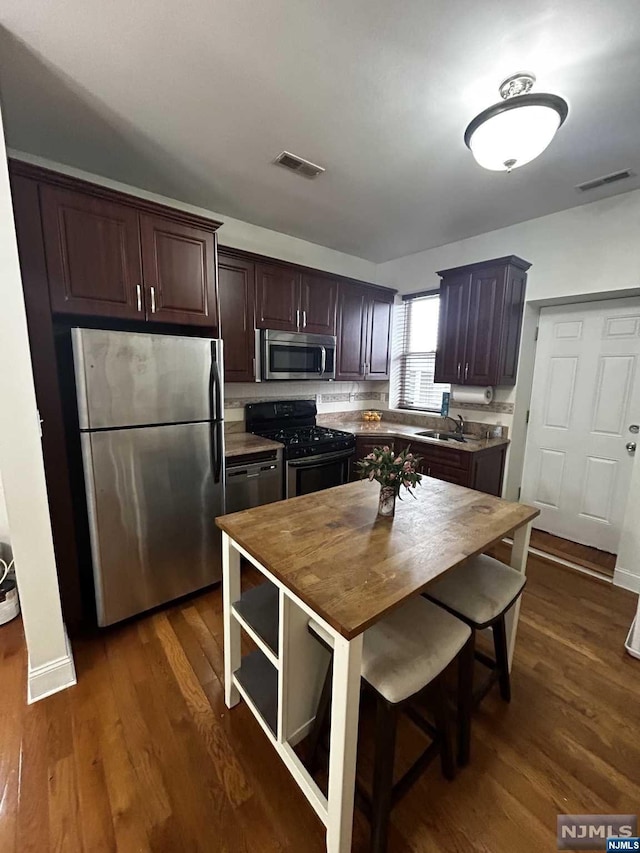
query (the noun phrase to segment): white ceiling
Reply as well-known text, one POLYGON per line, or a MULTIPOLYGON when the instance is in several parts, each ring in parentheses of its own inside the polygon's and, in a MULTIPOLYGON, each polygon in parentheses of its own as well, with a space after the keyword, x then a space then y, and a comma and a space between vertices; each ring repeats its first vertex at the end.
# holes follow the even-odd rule
POLYGON ((182 0, 3 0, 0 16, 0 81, 8 145, 378 262, 640 187, 640 178, 582 195, 575 184, 625 167, 640 173, 640 7, 638 0, 454 0, 182 0), (538 77, 537 91, 561 93, 570 103, 569 118, 548 150, 537 160, 509 175, 481 170, 463 144, 463 129, 475 114, 498 99, 498 82, 518 70, 532 70, 538 77), (312 182, 270 164, 284 148, 327 167, 326 174, 312 182))

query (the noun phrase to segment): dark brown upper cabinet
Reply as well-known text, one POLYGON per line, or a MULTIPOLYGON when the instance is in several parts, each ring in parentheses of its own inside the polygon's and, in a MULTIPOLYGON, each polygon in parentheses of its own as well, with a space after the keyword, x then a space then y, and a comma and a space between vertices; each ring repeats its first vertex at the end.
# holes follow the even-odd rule
POLYGON ((298 328, 299 306, 299 275, 296 269, 285 265, 267 264, 257 263, 256 268, 256 328, 270 329, 295 332, 298 328))
POLYGON ((440 290, 440 300, 438 338, 435 373, 436 382, 456 383, 460 381, 465 362, 466 329, 469 311, 470 277, 467 273, 459 276, 450 276, 445 287, 444 281, 440 290))
POLYGON ((294 332, 305 332, 313 334, 335 334, 335 321, 337 286, 336 281, 319 273, 301 272, 295 267, 283 264, 258 263, 256 267, 256 327, 260 328, 294 332))
POLYGON ((365 364, 365 357, 367 342, 368 294, 366 288, 353 285, 340 283, 338 290, 337 332, 337 347, 336 380, 356 380, 364 378, 365 364))
POLYGON ((312 334, 336 335, 336 325, 337 281, 323 275, 308 273, 302 273, 300 283, 300 330, 312 334))
POLYGON ((366 286, 340 282, 338 290, 337 332, 337 363, 336 380, 381 379, 388 379, 389 371, 391 326, 394 292, 366 286))
POLYGON ((52 311, 59 313, 94 315, 139 319, 144 319, 138 215, 131 207, 63 188, 43 185, 40 193, 42 222, 52 311))
POLYGON ((389 375, 390 350, 393 296, 373 290, 369 295, 368 313, 365 379, 387 379, 389 375))
POLYGON ((215 252, 218 223, 50 171, 12 161, 12 173, 37 181, 51 308, 54 313, 128 319, 206 327, 211 334, 218 334, 218 313, 215 252))
POLYGON ((435 372, 435 382, 463 385, 483 386, 515 385, 527 273, 530 264, 514 255, 506 257, 438 272, 442 279, 440 293, 440 320, 435 372))
POLYGON ((218 284, 219 290, 221 335, 224 342, 224 365, 225 381, 234 382, 252 382, 257 378, 255 374, 255 334, 254 327, 255 304, 254 295, 255 267, 254 263, 220 251, 218 255, 218 284))
POLYGON ((218 328, 218 316, 216 292, 215 237, 212 231, 176 222, 171 219, 155 215, 141 214, 140 221, 143 278, 148 319, 155 321, 212 327, 218 328))

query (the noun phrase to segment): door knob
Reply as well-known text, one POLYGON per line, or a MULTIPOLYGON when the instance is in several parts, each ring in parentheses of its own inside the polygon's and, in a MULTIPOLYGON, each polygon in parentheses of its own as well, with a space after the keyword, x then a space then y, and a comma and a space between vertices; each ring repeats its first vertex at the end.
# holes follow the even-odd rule
POLYGON ((630 453, 634 453, 636 451, 637 447, 637 446, 636 442, 628 442, 625 446, 626 446, 626 448, 630 453))

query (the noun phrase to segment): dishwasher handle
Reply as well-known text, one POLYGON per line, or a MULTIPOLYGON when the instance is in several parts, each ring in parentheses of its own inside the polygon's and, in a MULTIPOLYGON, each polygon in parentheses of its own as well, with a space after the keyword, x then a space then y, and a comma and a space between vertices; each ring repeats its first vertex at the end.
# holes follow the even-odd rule
POLYGON ((277 463, 255 463, 255 464, 239 466, 227 466, 227 480, 236 477, 243 477, 247 479, 256 478, 262 476, 267 475, 271 472, 276 472, 279 467, 277 463))

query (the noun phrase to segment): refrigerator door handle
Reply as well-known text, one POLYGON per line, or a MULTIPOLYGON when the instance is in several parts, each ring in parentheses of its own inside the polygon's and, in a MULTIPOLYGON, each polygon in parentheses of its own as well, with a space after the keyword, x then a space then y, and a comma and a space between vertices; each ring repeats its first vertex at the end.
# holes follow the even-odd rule
POLYGON ((211 451, 213 466, 214 483, 217 484, 221 482, 222 474, 223 450, 223 442, 221 436, 224 426, 223 422, 212 422, 210 426, 211 430, 211 442, 212 444, 211 451))
POLYGON ((219 353, 216 342, 212 342, 211 349, 210 395, 212 411, 211 412, 211 418, 215 421, 223 419, 222 402, 222 381, 218 357, 219 353))

